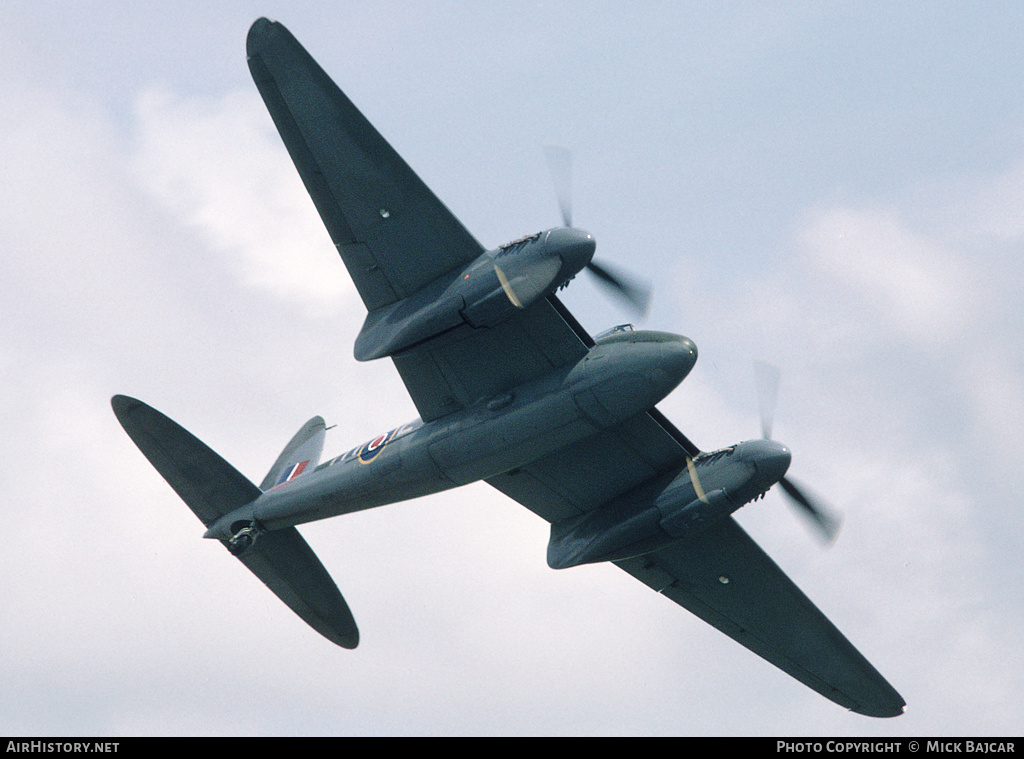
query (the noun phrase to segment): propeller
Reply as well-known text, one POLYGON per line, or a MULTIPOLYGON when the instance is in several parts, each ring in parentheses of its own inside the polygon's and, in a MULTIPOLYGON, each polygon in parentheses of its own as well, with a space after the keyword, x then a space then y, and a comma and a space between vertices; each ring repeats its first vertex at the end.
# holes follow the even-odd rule
MULTIPOLYGON (((810 497, 803 488, 799 486, 790 478, 784 476, 779 480, 779 484, 797 510, 807 518, 817 534, 827 546, 833 543, 841 526, 841 517, 819 501, 810 497)), ((763 362, 755 362, 755 368, 762 433, 764 439, 771 440, 774 413, 778 395, 780 372, 777 367, 763 362)))
MULTIPOLYGON (((592 261, 585 266, 596 278, 630 306, 640 317, 645 316, 649 308, 651 293, 650 286, 615 270, 606 264, 599 264, 592 261)), ((552 177, 564 227, 572 227, 572 156, 569 150, 561 146, 547 145, 543 147, 552 177)))
POLYGON ((572 156, 570 151, 563 147, 552 145, 545 145, 544 150, 562 216, 563 226, 572 228, 572 156))

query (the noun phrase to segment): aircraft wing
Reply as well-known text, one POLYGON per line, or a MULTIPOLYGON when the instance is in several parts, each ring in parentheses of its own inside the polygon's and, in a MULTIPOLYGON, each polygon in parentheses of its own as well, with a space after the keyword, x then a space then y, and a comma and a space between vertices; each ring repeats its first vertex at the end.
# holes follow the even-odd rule
MULTIPOLYGON (((885 718, 902 714, 904 701, 894 689, 731 517, 699 535, 638 558, 614 562, 620 567, 830 700, 861 714, 885 718)), ((655 410, 519 469, 487 480, 489 483, 550 522, 580 514, 683 462, 687 453, 675 430, 655 410)))
POLYGON ((254 22, 247 37, 247 55, 252 76, 306 187, 368 310, 403 299, 451 269, 474 260, 484 249, 349 100, 285 27, 264 18, 254 22))
MULTIPOLYGON (((247 43, 251 73, 292 158, 368 310, 405 298, 445 273, 478 257, 484 249, 424 184, 283 26, 262 18, 251 27, 247 43)), ((638 559, 617 562, 621 567, 828 698, 861 713, 889 717, 902 712, 903 700, 732 519, 702 535, 638 559)), ((432 420, 508 390, 582 358, 593 341, 553 295, 486 330, 460 326, 392 357, 424 421, 432 420)), ((655 408, 645 414, 487 482, 551 522, 584 512, 657 475, 678 467, 698 450, 655 408)))
POLYGON ((585 513, 658 476, 679 468, 687 454, 677 437, 674 429, 655 409, 614 427, 600 432, 527 465, 486 480, 493 486, 548 521, 553 522, 585 513))
POLYGON ((857 713, 881 718, 902 715, 905 704, 901 696, 731 517, 700 536, 642 557, 614 562, 630 574, 682 606, 825 697, 857 713))
MULTIPOLYGON (((411 295, 442 275, 477 258, 485 250, 348 99, 284 26, 261 18, 249 30, 247 49, 251 73, 277 128, 365 304, 370 311, 411 295)), ((423 420, 430 421, 533 379, 551 370, 581 359, 593 341, 552 295, 489 329, 471 329, 467 324, 392 357, 423 420)))
POLYGON ((593 341, 555 296, 551 295, 490 328, 478 330, 464 325, 393 356, 393 360, 423 421, 427 422, 462 409, 483 398, 492 398, 563 366, 572 364, 583 358, 593 341))

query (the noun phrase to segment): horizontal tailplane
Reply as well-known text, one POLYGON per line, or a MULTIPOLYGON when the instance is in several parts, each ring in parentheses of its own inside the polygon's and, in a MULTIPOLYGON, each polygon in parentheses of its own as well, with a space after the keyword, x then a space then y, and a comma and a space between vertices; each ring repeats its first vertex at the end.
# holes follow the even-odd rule
MULTIPOLYGON (((111 401, 114 412, 126 432, 156 469, 207 527, 225 515, 255 500, 263 492, 206 445, 169 418, 142 402, 117 394, 111 401)), ((336 644, 346 648, 356 648, 359 638, 356 623, 341 593, 316 555, 294 527, 265 532, 255 523, 246 527, 254 536, 243 549, 234 548, 225 541, 232 553, 310 626, 336 644)), ((292 440, 266 478, 279 477, 303 462, 310 462, 314 468, 323 445, 324 422, 318 416, 308 422, 292 440)))
POLYGON ((125 431, 150 462, 207 527, 222 516, 254 500, 262 493, 255 485, 211 449, 182 427, 158 411, 138 400, 117 394, 111 401, 114 412, 125 431))
POLYGON ((251 548, 240 555, 238 559, 263 581, 273 592, 314 629, 329 640, 344 648, 353 649, 359 644, 359 634, 353 615, 338 588, 316 555, 294 527, 264 532, 251 548))

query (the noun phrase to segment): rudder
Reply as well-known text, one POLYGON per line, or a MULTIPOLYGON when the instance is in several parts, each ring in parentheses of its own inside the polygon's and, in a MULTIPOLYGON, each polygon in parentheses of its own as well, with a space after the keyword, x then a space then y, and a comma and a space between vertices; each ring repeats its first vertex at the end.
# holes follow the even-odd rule
POLYGON ((323 450, 326 428, 323 417, 317 416, 308 421, 293 437, 279 456, 260 485, 260 490, 265 491, 280 485, 316 468, 323 450))

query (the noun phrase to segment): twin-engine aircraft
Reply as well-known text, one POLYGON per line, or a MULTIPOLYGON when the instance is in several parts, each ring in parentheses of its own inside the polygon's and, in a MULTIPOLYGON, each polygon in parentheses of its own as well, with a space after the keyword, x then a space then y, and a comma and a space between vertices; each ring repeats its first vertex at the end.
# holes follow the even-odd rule
POLYGON ((703 453, 655 408, 693 369, 698 350, 686 336, 619 328, 592 339, 554 294, 586 266, 615 285, 615 277, 593 262, 594 237, 568 224, 487 251, 434 195, 282 25, 261 18, 249 29, 248 63, 258 90, 368 311, 354 354, 361 361, 391 356, 421 417, 321 464, 326 423, 317 416, 301 427, 258 487, 175 422, 138 400, 118 395, 111 400, 115 414, 133 441, 206 526, 205 537, 218 540, 317 632, 342 647, 355 648, 360 637, 352 613, 329 574, 296 529, 297 525, 485 481, 551 523, 547 562, 555 569, 608 560, 834 702, 861 714, 887 718, 903 713, 904 700, 729 515, 777 484, 827 529, 823 513, 785 476, 792 454, 770 436, 703 453))

